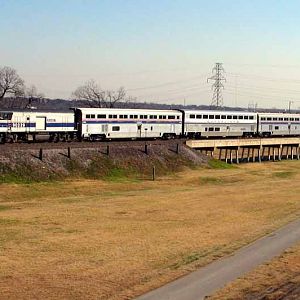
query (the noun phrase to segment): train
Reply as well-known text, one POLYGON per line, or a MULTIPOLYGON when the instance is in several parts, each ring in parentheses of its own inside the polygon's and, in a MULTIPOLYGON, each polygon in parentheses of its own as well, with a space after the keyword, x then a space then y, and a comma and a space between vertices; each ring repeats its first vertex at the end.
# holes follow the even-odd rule
POLYGON ((0 143, 26 141, 26 142, 44 140, 51 142, 70 141, 98 141, 118 139, 158 139, 187 138, 202 139, 200 138, 255 137, 288 136, 300 136, 300 114, 282 113, 259 113, 240 111, 172 109, 168 110, 146 109, 102 108, 80 108, 75 107, 67 111, 52 111, 22 110, 0 111, 0 143))

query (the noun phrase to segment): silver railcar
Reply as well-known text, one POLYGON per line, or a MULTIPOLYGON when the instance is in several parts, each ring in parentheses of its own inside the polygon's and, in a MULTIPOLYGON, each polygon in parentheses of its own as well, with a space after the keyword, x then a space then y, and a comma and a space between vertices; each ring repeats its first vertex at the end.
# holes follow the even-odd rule
POLYGON ((182 112, 175 110, 160 110, 138 109, 99 108, 74 108, 79 138, 84 140, 86 139, 90 140, 113 139, 132 138, 130 139, 147 138, 171 138, 182 135, 182 112))
POLYGON ((260 136, 266 137, 271 136, 279 136, 300 135, 300 114, 280 113, 258 113, 259 122, 258 131, 260 136))
POLYGON ((249 112, 227 111, 205 110, 184 110, 184 132, 187 137, 195 138, 206 137, 231 137, 248 136, 252 136, 256 135, 257 131, 257 114, 249 112))

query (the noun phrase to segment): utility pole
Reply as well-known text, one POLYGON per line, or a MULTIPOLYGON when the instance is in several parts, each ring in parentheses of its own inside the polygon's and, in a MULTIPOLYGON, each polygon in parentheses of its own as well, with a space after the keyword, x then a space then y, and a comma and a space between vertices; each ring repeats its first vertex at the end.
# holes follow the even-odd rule
POLYGON ((222 89, 224 89, 224 86, 222 82, 225 81, 226 83, 226 78, 224 77, 223 72, 225 72, 224 67, 223 69, 222 63, 216 63, 216 64, 212 71, 213 72, 213 76, 209 77, 207 80, 207 82, 211 81, 211 80, 215 82, 212 85, 213 95, 211 103, 211 106, 219 108, 223 106, 223 100, 222 93, 222 89))
POLYGON ((291 112, 291 104, 295 103, 293 101, 289 101, 289 109, 288 110, 290 114, 291 112))

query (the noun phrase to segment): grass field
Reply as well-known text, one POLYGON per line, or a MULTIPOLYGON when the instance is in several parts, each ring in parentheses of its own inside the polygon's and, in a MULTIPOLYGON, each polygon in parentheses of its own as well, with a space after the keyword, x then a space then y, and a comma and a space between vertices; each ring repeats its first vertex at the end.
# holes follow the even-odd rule
POLYGON ((28 184, 0 184, 0 299, 128 299, 163 284, 229 253, 263 235, 300 216, 300 181, 299 161, 288 161, 284 162, 241 165, 237 167, 225 168, 223 164, 214 162, 211 169, 206 168, 189 170, 153 181, 127 180, 123 177, 115 176, 105 181, 90 180, 28 184))
POLYGON ((213 296, 208 299, 213 300, 245 299, 263 299, 267 300, 282 299, 282 297, 286 297, 288 299, 300 299, 300 244, 299 244, 287 250, 279 257, 277 257, 267 263, 260 266, 245 276, 229 284, 224 288, 219 291, 213 296))

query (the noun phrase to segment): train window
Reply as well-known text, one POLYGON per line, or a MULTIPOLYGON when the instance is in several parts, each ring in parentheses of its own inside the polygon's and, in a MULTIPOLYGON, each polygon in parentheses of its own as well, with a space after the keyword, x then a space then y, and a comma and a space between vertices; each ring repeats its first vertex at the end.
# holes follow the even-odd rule
POLYGON ((279 118, 279 121, 283 121, 284 119, 283 118, 279 118))
POLYGON ((148 119, 148 116, 146 115, 144 115, 144 119, 148 119))
POLYGON ((128 119, 128 115, 124 115, 123 117, 124 119, 128 119))
POLYGON ((239 116, 238 119, 243 119, 243 116, 239 116))
POLYGON ((106 119, 106 115, 104 114, 98 114, 97 117, 99 119, 106 119))
POLYGON ((290 121, 294 121, 294 118, 290 118, 290 121))
POLYGON ((284 118, 284 121, 288 121, 288 118, 284 118))
POLYGON ((209 119, 214 119, 214 115, 209 115, 209 119))
POLYGON ((226 115, 222 115, 221 118, 222 119, 226 119, 226 115))
POLYGON ((164 114, 163 119, 167 119, 167 116, 165 115, 164 114))
POLYGON ((154 119, 157 119, 157 115, 154 115, 154 119))
POLYGON ((86 119, 90 119, 91 117, 90 113, 89 115, 88 113, 86 116, 86 119))
POLYGON ((140 115, 140 119, 144 119, 144 116, 142 115, 140 115))
POLYGON ((232 119, 232 116, 231 115, 227 115, 227 119, 232 119))
POLYGON ((155 117, 152 115, 150 115, 150 119, 153 119, 155 117))
POLYGON ((161 115, 159 115, 159 119, 162 119, 163 116, 161 115))
POLYGON ((195 119, 195 114, 190 114, 190 118, 193 119, 195 119))
POLYGON ((152 132, 153 128, 151 125, 151 130, 152 132))
POLYGON ((202 119, 202 115, 196 115, 197 120, 198 119, 202 119))
POLYGON ((203 119, 208 119, 208 115, 203 115, 203 119))
POLYGON ((209 131, 214 131, 214 128, 213 127, 209 127, 209 131))
POLYGON ((234 115, 233 114, 233 119, 237 119, 238 116, 234 115))
POLYGON ((112 117, 113 119, 113 115, 109 115, 110 120, 112 117))
POLYGON ((215 119, 220 119, 220 115, 215 115, 215 119))
POLYGON ((205 131, 208 131, 208 128, 206 126, 205 131))
POLYGON ((279 130, 279 126, 275 126, 275 130, 279 130))
POLYGON ((261 121, 265 121, 267 119, 265 117, 261 117, 261 121))
POLYGON ((273 121, 278 121, 278 119, 279 118, 275 117, 274 116, 273 121))
POLYGON ((135 117, 132 115, 130 115, 130 119, 133 119, 135 117))
POLYGON ((7 113, 1 112, 0 115, 0 120, 11 120, 12 118, 12 113, 7 113))
POLYGON ((299 121, 299 118, 295 118, 295 121, 299 121))
POLYGON ((248 116, 244 116, 244 119, 247 120, 248 120, 248 116))
POLYGON ((271 121, 273 119, 271 117, 267 117, 267 121, 271 121))
POLYGON ((90 117, 90 118, 95 119, 95 114, 91 114, 90 117))
POLYGON ((254 116, 249 116, 249 119, 252 120, 254 119, 254 116))
POLYGON ((218 132, 221 130, 219 129, 221 128, 217 127, 216 126, 215 131, 219 131, 218 132))
POLYGON ((112 131, 120 131, 120 126, 112 126, 112 131))
POLYGON ((169 114, 168 119, 175 119, 175 116, 174 115, 170 115, 169 114))
POLYGON ((122 119, 125 117, 123 115, 119 115, 119 118, 122 119))

